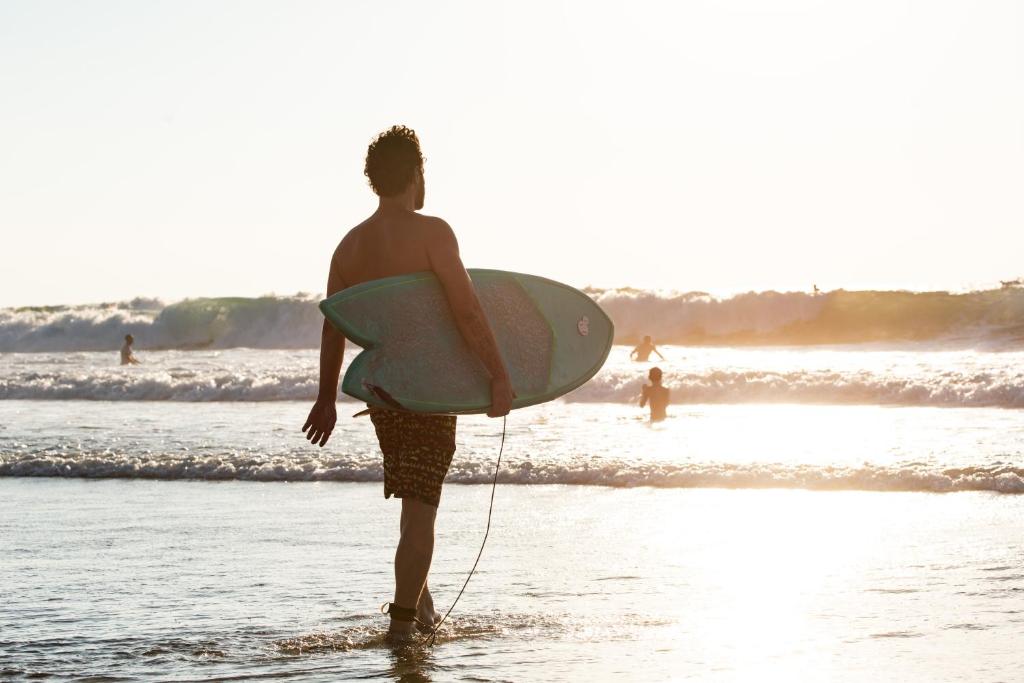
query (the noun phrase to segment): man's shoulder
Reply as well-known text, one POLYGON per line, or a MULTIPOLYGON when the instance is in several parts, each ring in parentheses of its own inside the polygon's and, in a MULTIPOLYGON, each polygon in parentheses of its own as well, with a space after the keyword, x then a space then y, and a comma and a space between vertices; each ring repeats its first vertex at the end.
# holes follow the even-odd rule
POLYGON ((365 222, 349 229, 341 239, 334 250, 332 261, 336 261, 346 250, 350 248, 353 241, 358 238, 358 236, 365 222))
MULTIPOLYGON (((452 232, 451 226, 441 217, 410 212, 407 216, 407 226, 430 233, 447 233, 452 232)), ((340 244, 353 241, 368 231, 373 229, 374 219, 371 217, 350 229, 342 239, 340 244)))
MULTIPOLYGON (((449 224, 443 218, 411 212, 408 216, 408 221, 403 229, 406 236, 418 240, 435 245, 447 244, 455 242, 454 232, 449 224)), ((359 245, 366 240, 374 241, 375 218, 371 217, 349 229, 339 242, 333 254, 332 263, 337 264, 347 254, 359 250, 359 245)))
POLYGON ((449 224, 441 217, 418 214, 416 214, 417 226, 423 239, 428 243, 435 246, 442 245, 447 245, 456 242, 455 233, 449 224))
POLYGON ((339 242, 339 247, 347 242, 350 242, 364 232, 370 223, 370 219, 366 219, 348 230, 339 242))
POLYGON ((427 230, 434 231, 443 232, 452 230, 451 226, 441 217, 422 214, 415 214, 418 224, 427 230))

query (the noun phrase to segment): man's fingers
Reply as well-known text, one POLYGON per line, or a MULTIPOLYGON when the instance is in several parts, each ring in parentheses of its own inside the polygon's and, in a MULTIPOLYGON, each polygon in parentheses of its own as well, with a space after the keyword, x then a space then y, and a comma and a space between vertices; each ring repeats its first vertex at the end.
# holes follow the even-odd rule
POLYGON ((304 425, 303 425, 301 430, 302 432, 306 432, 309 427, 311 426, 312 420, 311 418, 307 418, 307 420, 304 425))
POLYGON ((322 437, 319 441, 319 446, 322 448, 326 443, 331 435, 331 431, 325 431, 322 436, 322 437))

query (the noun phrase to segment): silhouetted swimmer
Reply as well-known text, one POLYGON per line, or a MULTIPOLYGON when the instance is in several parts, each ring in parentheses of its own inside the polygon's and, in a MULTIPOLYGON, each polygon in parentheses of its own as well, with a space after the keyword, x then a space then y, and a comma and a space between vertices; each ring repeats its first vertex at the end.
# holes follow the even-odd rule
POLYGON ((121 365, 136 365, 141 363, 134 355, 131 348, 135 338, 130 334, 125 335, 125 341, 120 350, 121 365))
POLYGON ((640 402, 640 407, 643 408, 649 401, 650 405, 650 419, 652 423, 666 419, 666 412, 669 401, 669 389, 661 384, 662 378, 662 369, 655 367, 650 369, 648 377, 652 384, 643 386, 640 402))
POLYGON ((663 362, 665 359, 655 346, 650 336, 644 336, 642 342, 631 351, 630 358, 640 362, 647 362, 651 353, 656 353, 663 362))

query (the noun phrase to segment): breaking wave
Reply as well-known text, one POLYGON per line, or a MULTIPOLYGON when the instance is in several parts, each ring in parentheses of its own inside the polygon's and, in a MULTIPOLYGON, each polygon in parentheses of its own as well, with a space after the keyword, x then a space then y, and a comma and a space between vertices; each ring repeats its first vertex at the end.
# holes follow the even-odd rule
POLYGON ((0 399, 29 400, 173 401, 195 402, 312 400, 316 398, 318 383, 315 373, 295 373, 251 374, 242 369, 238 371, 223 371, 204 374, 184 374, 180 376, 112 371, 99 374, 87 374, 38 372, 14 380, 0 378, 0 399))
MULTIPOLYGON (((931 492, 986 491, 1005 493, 1024 493, 1024 468, 1007 466, 952 468, 863 466, 851 467, 767 464, 643 464, 621 461, 567 465, 551 464, 535 465, 527 460, 508 464, 499 472, 498 483, 528 485, 560 484, 617 487, 712 488, 780 488, 818 490, 915 491, 931 492)), ((181 458, 160 458, 152 455, 120 456, 105 452, 89 455, 24 454, 0 457, 0 476, 35 477, 114 478, 176 480, 323 481, 352 482, 379 482, 384 478, 380 463, 348 458, 259 458, 248 454, 181 458)), ((446 482, 465 484, 490 484, 494 472, 477 463, 455 460, 446 482)))
MULTIPOLYGON (((666 373, 664 382, 672 390, 672 404, 799 403, 1024 408, 1024 366, 1008 362, 983 368, 959 367, 952 363, 938 368, 893 367, 830 369, 738 369, 725 366, 686 370, 686 366, 666 373)), ((206 402, 314 400, 318 387, 316 359, 308 353, 297 359, 288 354, 258 363, 184 363, 121 368, 108 362, 105 366, 70 359, 66 365, 38 363, 0 374, 0 400, 73 400, 206 402)), ((634 367, 611 363, 590 381, 562 399, 569 402, 633 403, 639 397, 645 374, 634 367)))
POLYGON ((133 334, 139 349, 221 349, 241 347, 264 349, 287 349, 316 348, 319 344, 322 319, 313 296, 300 294, 292 297, 269 296, 257 298, 209 298, 191 299, 168 305, 153 299, 137 299, 127 302, 94 305, 35 307, 0 309, 0 352, 58 352, 111 350, 120 347, 125 334, 133 334))
MULTIPOLYGON (((661 293, 624 288, 586 290, 614 320, 619 343, 631 343, 648 333, 661 343, 696 345, 794 345, 916 341, 944 341, 965 346, 1018 345, 1024 342, 1024 288, 1007 288, 966 293, 885 291, 835 291, 816 295, 799 292, 752 292, 721 299, 704 293, 661 293)), ((33 307, 0 309, 0 352, 116 350, 125 334, 134 334, 140 349, 246 348, 275 349, 317 348, 321 319, 315 296, 302 294, 289 297, 271 296, 256 298, 198 298, 167 305, 152 299, 94 305, 33 307)))
MULTIPOLYGON (((904 376, 890 372, 878 373, 863 369, 842 371, 816 370, 794 370, 788 371, 715 369, 706 373, 667 373, 665 384, 671 389, 672 404, 801 403, 886 405, 951 407, 989 407, 1024 408, 1024 369, 1003 368, 998 371, 983 371, 946 369, 942 372, 904 376)), ((638 398, 645 379, 632 369, 610 370, 601 373, 580 389, 568 395, 565 400, 583 402, 632 402, 638 398)))
POLYGON ((973 347, 989 343, 1024 342, 1024 288, 1006 288, 965 293, 889 291, 835 291, 817 294, 794 292, 750 292, 723 299, 703 293, 664 294, 632 289, 587 290, 615 322, 617 340, 630 343, 647 334, 662 342, 689 345, 791 345, 942 341, 973 347))

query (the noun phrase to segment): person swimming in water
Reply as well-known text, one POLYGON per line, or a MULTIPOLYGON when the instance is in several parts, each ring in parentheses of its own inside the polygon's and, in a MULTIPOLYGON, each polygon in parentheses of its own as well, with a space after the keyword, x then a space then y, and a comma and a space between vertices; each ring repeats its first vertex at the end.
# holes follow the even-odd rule
POLYGON ((120 350, 120 365, 136 365, 141 363, 134 355, 131 348, 135 338, 130 334, 125 335, 125 341, 120 350))
POLYGON ((665 359, 655 346, 650 336, 644 336, 643 341, 632 350, 630 354, 630 359, 640 362, 647 362, 651 353, 656 353, 663 362, 665 359))
POLYGON ((657 367, 652 367, 647 375, 652 384, 643 386, 640 401, 640 407, 643 408, 649 401, 650 405, 650 419, 651 423, 665 420, 670 393, 668 388, 662 385, 662 370, 657 367))

